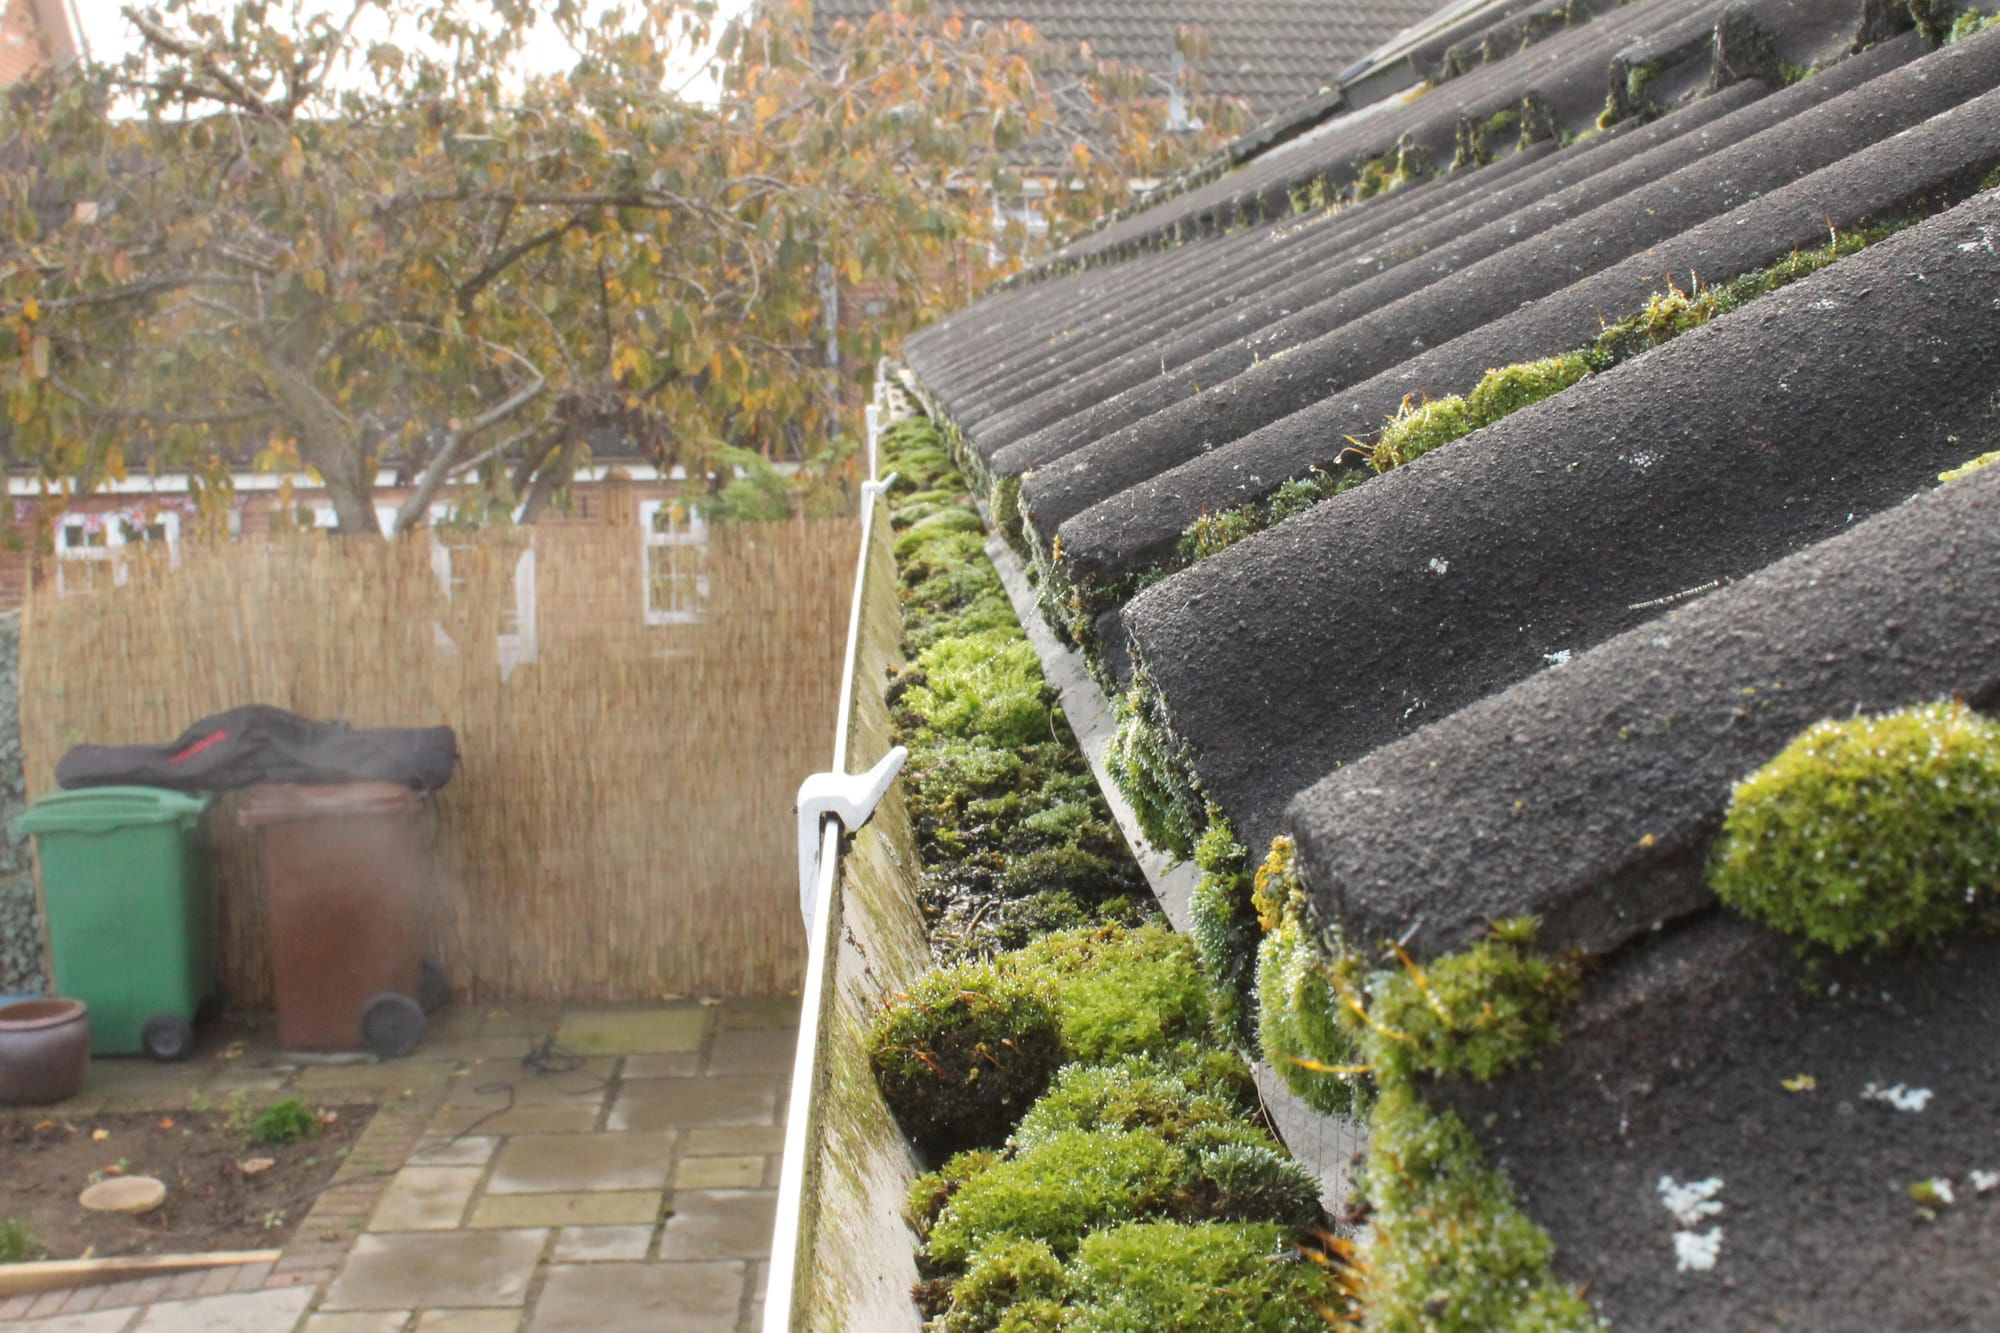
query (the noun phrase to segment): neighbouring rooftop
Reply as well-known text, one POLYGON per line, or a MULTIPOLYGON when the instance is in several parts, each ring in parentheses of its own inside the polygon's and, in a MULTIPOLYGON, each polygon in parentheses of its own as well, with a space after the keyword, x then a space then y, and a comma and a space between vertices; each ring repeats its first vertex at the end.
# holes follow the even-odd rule
POLYGON ((1578 958, 1583 981, 1551 1050, 1499 1078, 1424 1077, 1425 1099, 1458 1114, 1554 1246, 1552 1269, 1615 1325, 1668 1329, 1982 1327, 2000 1323, 1990 1263, 2000 1222, 2000 1072, 1992 1066, 1994 941, 1971 933, 1911 956, 1822 958, 1720 906, 1703 877, 1733 785, 1813 721, 1944 699, 2000 708, 2000 467, 1937 479, 2000 444, 2000 34, 1985 25, 1995 7, 1854 0, 1514 0, 1452 6, 1349 69, 1282 142, 1252 136, 1215 170, 1076 241, 1030 275, 908 340, 906 362, 1037 574, 1043 611, 1180 770, 1181 841, 1220 817, 1255 851, 1289 836, 1316 925, 1354 945, 1394 939, 1421 965, 1462 952, 1502 918, 1539 917, 1538 948, 1578 958), (1930 1207, 1911 1185, 1956 1180, 1956 1201, 1930 1207))

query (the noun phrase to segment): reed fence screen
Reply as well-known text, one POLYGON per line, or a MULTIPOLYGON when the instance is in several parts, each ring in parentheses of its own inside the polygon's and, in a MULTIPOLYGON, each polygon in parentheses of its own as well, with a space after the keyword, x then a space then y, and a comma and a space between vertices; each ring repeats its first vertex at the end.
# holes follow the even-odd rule
MULTIPOLYGON (((40 579, 25 608, 21 714, 29 792, 50 791, 55 762, 72 743, 160 743, 209 713, 252 701, 361 726, 449 724, 457 732, 461 768, 438 796, 437 873, 425 904, 437 956, 463 999, 640 1000, 667 994, 769 994, 797 987, 804 955, 791 810, 799 781, 829 761, 857 529, 849 519, 715 527, 700 546, 649 542, 638 524, 536 527, 465 536, 419 532, 389 543, 300 535, 190 548, 40 579)), ((210 818, 218 883, 223 983, 233 1000, 258 1005, 270 995, 269 966, 253 845, 224 797, 210 818)))

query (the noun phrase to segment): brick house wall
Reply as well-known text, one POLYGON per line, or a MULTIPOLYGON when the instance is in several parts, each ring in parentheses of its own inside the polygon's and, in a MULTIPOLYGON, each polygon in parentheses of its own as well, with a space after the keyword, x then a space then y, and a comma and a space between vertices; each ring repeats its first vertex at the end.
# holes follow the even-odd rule
POLYGON ((77 58, 79 49, 65 6, 69 0, 0 0, 0 89, 13 84, 43 66, 67 63, 77 58))

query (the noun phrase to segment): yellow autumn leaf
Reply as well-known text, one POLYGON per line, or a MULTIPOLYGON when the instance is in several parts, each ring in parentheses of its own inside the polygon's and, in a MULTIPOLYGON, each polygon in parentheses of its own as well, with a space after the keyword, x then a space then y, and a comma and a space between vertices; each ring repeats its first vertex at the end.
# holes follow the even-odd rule
POLYGON ((25 303, 23 309, 23 316, 25 320, 31 323, 40 319, 40 304, 35 298, 29 298, 25 303))

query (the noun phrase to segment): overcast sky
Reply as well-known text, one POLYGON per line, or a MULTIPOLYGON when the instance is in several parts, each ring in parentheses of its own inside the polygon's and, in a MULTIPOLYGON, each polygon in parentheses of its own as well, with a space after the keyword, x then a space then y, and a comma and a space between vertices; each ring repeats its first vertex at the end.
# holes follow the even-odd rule
MULTIPOLYGON (((106 64, 118 61, 138 46, 137 32, 121 13, 134 0, 70 0, 93 58, 106 64)), ((534 68, 545 73, 567 67, 569 51, 552 36, 545 48, 546 62, 536 62, 534 68)), ((349 9, 348 0, 291 0, 306 13, 338 11, 336 21, 345 17, 349 9)), ((716 30, 733 17, 747 9, 750 0, 719 0, 716 30)), ((356 28, 365 37, 358 49, 365 52, 367 43, 389 34, 379 26, 371 32, 364 23, 356 28)), ((205 0, 206 7, 225 12, 233 7, 230 0, 205 0)), ((596 12, 614 7, 614 0, 592 0, 591 9, 596 12)), ((685 91, 692 97, 702 97, 705 88, 699 80, 685 91)), ((282 0, 273 9, 289 8, 282 0)), ((707 89, 707 97, 714 97, 712 84, 707 89)))

